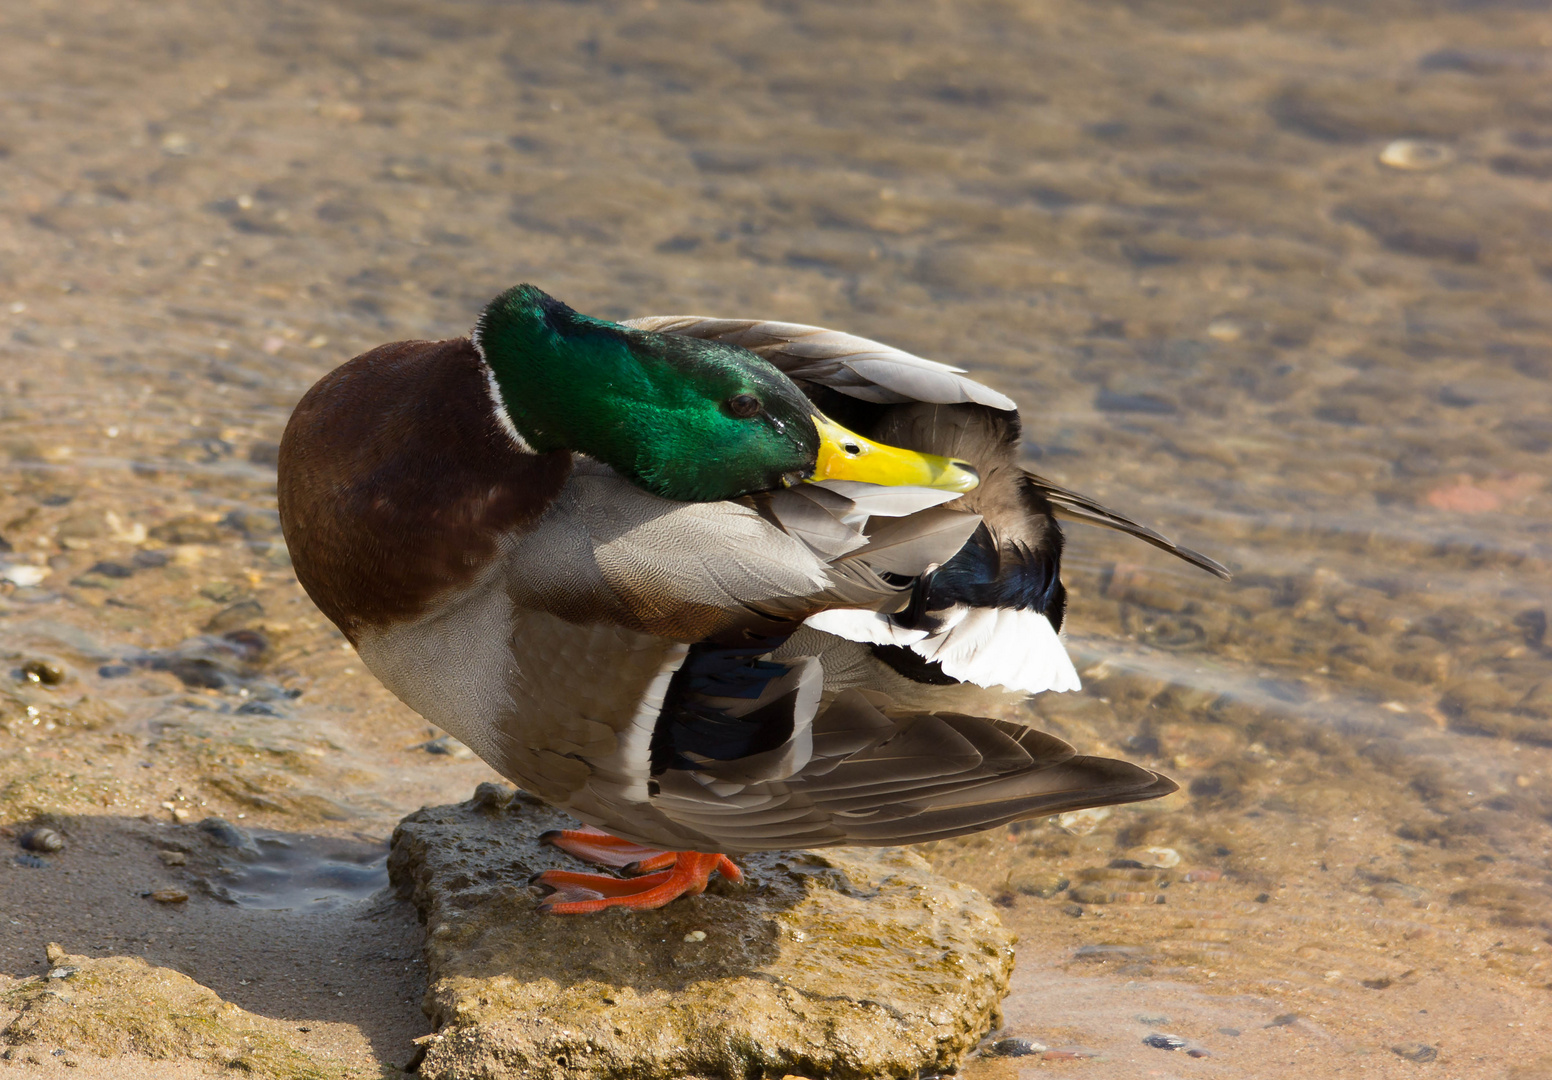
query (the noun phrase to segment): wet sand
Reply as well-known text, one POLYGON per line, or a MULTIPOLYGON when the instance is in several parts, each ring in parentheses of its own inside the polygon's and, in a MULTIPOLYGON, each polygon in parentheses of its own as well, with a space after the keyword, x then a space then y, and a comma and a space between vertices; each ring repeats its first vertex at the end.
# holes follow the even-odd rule
MULTIPOLYGON (((1099 1076, 1545 1076, 1552 919, 1552 574, 1552 254, 1552 103, 1545 12, 1514 4, 1135 3, 821 5, 35 4, 0 12, 6 82, 0 126, 0 555, 15 580, 0 585, 0 970, 9 981, 43 973, 46 941, 78 953, 139 955, 183 971, 364 1075, 405 1062, 422 1033, 414 917, 385 896, 280 911, 226 902, 234 866, 196 825, 211 815, 324 856, 323 838, 361 854, 421 804, 460 800, 491 773, 475 759, 427 751, 435 733, 377 686, 297 587, 273 522, 274 448, 292 403, 327 369, 380 341, 463 334, 485 299, 523 279, 603 317, 676 312, 759 315, 836 326, 966 366, 1025 405, 1027 463, 1231 564, 1237 579, 1224 586, 1147 548, 1077 525, 1068 529, 1069 637, 1086 690, 1033 702, 1042 724, 1087 752, 1126 756, 1176 776, 1184 790, 1159 803, 936 846, 938 867, 1002 900, 1022 943, 1006 1035, 1103 1053, 1103 1059, 981 1058, 971 1070, 998 1079, 1046 1068, 1099 1076), (28 853, 18 840, 40 824, 62 834, 62 852, 28 853), (1212 1056, 1143 1044, 1162 1032, 1212 1056), (190 895, 168 906, 141 895, 167 887, 190 895)), ((46 1057, 31 1074, 133 1075, 131 1062, 46 1057)))

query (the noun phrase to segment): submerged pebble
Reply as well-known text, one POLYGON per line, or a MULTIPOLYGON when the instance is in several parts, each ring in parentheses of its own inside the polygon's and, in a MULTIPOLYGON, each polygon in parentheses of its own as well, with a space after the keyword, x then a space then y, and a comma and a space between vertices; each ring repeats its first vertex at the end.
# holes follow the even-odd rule
POLYGON ((1056 816, 1055 821, 1059 828, 1074 835, 1086 835, 1091 832, 1112 815, 1111 807, 1095 807, 1076 811, 1071 811, 1056 816))
POLYGON ((28 682, 52 686, 62 684, 67 678, 67 672, 63 665, 45 659, 34 659, 23 662, 20 669, 22 678, 28 682))
POLYGON ((146 894, 150 899, 163 904, 180 904, 186 902, 189 898, 189 894, 182 889, 174 888, 166 888, 156 890, 146 894))
POLYGON ((1048 1049, 1043 1043, 1023 1037, 1008 1037, 996 1041, 984 1052, 984 1056, 1003 1057, 1017 1057, 1030 1056, 1043 1053, 1048 1049))
POLYGON ((1129 857, 1137 861, 1144 867, 1162 869, 1171 869, 1178 866, 1182 858, 1174 848, 1155 846, 1134 850, 1128 853, 1129 857))
POLYGON ((1417 1043, 1403 1043, 1391 1047, 1392 1052, 1407 1060, 1420 1063, 1430 1062, 1436 1060, 1438 1056, 1438 1049, 1427 1044, 1417 1043))
POLYGON ((448 735, 443 735, 414 747, 433 755, 446 756, 460 759, 474 757, 473 752, 461 742, 448 735))
POLYGON ((54 829, 40 827, 29 831, 21 835, 19 841, 22 847, 30 851, 41 853, 53 853, 61 851, 65 846, 64 838, 54 829))
POLYGON ((1069 880, 1066 876, 1050 871, 1034 871, 1026 873, 1011 874, 1007 885, 1010 892, 1045 899, 1051 898, 1069 887, 1069 880))
POLYGON ((1380 163, 1394 169, 1406 171, 1424 171, 1440 168, 1455 160, 1455 153, 1451 148, 1441 143, 1418 139, 1397 139, 1388 144, 1379 155, 1380 163))
POLYGON ((22 564, 22 565, 7 564, 0 566, 0 580, 7 581, 21 588, 27 588, 39 585, 50 573, 49 568, 22 564))
POLYGON ((1159 1033, 1154 1033, 1145 1037, 1142 1041, 1145 1045, 1159 1049, 1174 1051, 1187 1047, 1187 1040, 1175 1035, 1159 1033))

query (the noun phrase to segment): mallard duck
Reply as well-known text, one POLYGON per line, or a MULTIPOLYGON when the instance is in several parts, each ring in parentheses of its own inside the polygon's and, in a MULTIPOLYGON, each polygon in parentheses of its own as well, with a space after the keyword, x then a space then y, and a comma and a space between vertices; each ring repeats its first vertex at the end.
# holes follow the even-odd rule
POLYGON ((1014 401, 954 369, 848 333, 770 321, 658 316, 615 323, 582 315, 533 286, 518 285, 488 304, 468 338, 384 344, 329 372, 296 406, 278 457, 280 517, 299 581, 376 677, 411 708, 463 741, 498 772, 588 824, 547 838, 580 857, 641 876, 549 872, 545 905, 556 914, 658 906, 740 871, 728 856, 760 850, 927 842, 1065 810, 1157 798, 1177 789, 1170 779, 1130 763, 1086 755, 1005 715, 1032 692, 1077 690, 1080 681, 1059 639, 1065 608, 1058 512, 1129 532, 1219 575, 1219 564, 1017 466, 1019 423, 1014 401))

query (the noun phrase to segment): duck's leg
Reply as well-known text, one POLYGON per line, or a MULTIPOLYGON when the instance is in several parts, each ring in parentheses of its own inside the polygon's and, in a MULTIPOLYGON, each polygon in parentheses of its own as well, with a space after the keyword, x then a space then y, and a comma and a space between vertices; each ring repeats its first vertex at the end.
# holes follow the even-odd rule
POLYGON ((642 874, 632 878, 549 870, 534 880, 555 890, 539 902, 544 909, 554 914, 586 914, 614 907, 642 910, 660 907, 683 895, 695 895, 704 891, 713 873, 720 873, 735 883, 743 878, 741 872, 726 856, 712 853, 663 851, 628 842, 591 828, 576 830, 554 830, 539 838, 585 860, 642 874))

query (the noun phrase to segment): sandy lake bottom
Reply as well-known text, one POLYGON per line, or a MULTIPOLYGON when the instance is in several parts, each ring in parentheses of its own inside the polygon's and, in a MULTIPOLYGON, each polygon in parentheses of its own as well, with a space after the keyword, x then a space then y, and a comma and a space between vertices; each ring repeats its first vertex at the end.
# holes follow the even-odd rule
MULTIPOLYGON (((299 2, 118 4, 45 0, 0 16, 0 778, 0 988, 44 972, 46 941, 80 954, 146 956, 295 1031, 297 1045, 375 1076, 429 1030, 415 915, 380 889, 385 842, 399 818, 425 804, 461 800, 492 772, 381 689, 296 585, 274 515, 274 450, 292 403, 327 369, 381 341, 461 335, 490 295, 526 279, 590 313, 756 315, 843 328, 969 368, 1022 403, 1028 467, 1142 519, 1232 566, 1226 585, 1140 545, 1075 524, 1068 531, 1069 640, 1086 688, 1032 701, 1031 717, 1086 752, 1128 757, 1176 777, 1182 791, 1156 803, 1021 825, 925 850, 938 869, 993 896, 1021 943, 1004 1033, 1058 1052, 973 1059, 968 1077, 1552 1077, 1552 180, 1552 30, 1538 5, 1509 3, 1066 2, 831 4, 299 2), (258 855, 232 860, 197 824, 216 816, 247 832, 258 855)), ((198 1068, 72 1055, 0 1064, 32 1075, 201 1076, 198 1068)))

